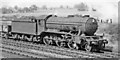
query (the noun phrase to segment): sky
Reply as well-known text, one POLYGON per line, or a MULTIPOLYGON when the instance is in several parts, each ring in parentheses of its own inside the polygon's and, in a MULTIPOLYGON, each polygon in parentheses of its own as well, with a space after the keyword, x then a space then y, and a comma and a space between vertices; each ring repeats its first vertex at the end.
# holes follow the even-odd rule
POLYGON ((36 4, 38 6, 47 5, 47 7, 57 7, 61 5, 67 6, 65 5, 72 6, 81 2, 85 2, 90 3, 91 2, 95 4, 97 3, 95 2, 100 2, 98 3, 103 2, 116 2, 119 0, 0 0, 0 6, 13 6, 17 5, 21 7, 29 6, 33 4, 36 4))
POLYGON ((82 2, 83 2, 89 6, 91 9, 92 7, 96 8, 98 13, 100 13, 100 17, 101 16, 104 18, 111 18, 115 20, 117 23, 118 13, 118 1, 120 0, 0 0, 0 7, 4 6, 5 7, 14 7, 16 5, 19 7, 28 7, 34 4, 40 7, 44 5, 45 5, 49 8, 50 7, 59 7, 60 5, 72 7, 76 4, 78 4, 82 2))

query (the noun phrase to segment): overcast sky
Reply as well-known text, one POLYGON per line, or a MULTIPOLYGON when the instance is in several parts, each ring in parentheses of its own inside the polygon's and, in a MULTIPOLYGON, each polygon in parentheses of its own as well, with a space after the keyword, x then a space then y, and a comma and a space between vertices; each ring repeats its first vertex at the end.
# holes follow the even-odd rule
POLYGON ((47 5, 47 7, 57 7, 61 5, 67 6, 66 5, 73 7, 72 6, 81 2, 91 3, 90 2, 93 4, 102 4, 99 2, 103 2, 101 3, 106 2, 113 2, 111 3, 119 1, 117 0, 0 0, 0 7, 3 6, 12 6, 12 7, 16 5, 17 5, 21 7, 29 6, 33 4, 36 4, 38 6, 47 5), (100 3, 95 3, 98 2, 100 3))

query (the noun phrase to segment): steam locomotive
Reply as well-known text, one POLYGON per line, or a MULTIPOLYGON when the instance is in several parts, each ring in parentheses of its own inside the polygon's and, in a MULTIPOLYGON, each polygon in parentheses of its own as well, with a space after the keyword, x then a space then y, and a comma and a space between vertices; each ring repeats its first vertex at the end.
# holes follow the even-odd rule
POLYGON ((67 47, 71 49, 79 49, 77 50, 82 49, 88 51, 100 51, 104 50, 105 46, 108 42, 107 40, 102 37, 104 36, 96 35, 95 36, 95 32, 96 32, 98 28, 98 24, 96 19, 92 17, 86 16, 88 15, 84 16, 72 16, 74 15, 70 16, 70 15, 67 17, 59 17, 55 15, 40 15, 42 16, 37 16, 39 17, 32 16, 28 18, 18 18, 17 20, 17 18, 13 20, 12 21, 11 25, 5 24, 4 24, 0 27, 2 27, 2 37, 7 38, 12 38, 16 40, 17 38, 17 40, 21 40, 29 42, 38 43, 44 43, 46 45, 53 45, 53 44, 59 47, 67 47))

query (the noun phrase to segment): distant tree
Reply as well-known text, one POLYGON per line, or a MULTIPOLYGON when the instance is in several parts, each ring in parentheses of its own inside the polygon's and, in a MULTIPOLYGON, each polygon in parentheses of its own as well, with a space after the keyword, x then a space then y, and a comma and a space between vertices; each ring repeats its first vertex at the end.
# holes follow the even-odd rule
POLYGON ((20 9, 16 4, 14 7, 14 12, 20 12, 18 10, 20 9))
POLYGON ((66 8, 69 8, 69 6, 66 6, 66 8))
POLYGON ((62 4, 60 7, 60 8, 64 8, 62 4))
POLYGON ((42 9, 47 9, 47 7, 48 6, 44 5, 43 4, 42 9))
POLYGON ((10 6, 7 10, 8 13, 14 13, 14 9, 11 7, 10 6))
POLYGON ((23 10, 25 12, 30 12, 30 9, 28 7, 24 7, 23 10))
POLYGON ((32 5, 28 8, 33 11, 38 9, 39 7, 35 5, 32 5))
POLYGON ((19 8, 18 11, 19 13, 23 13, 25 11, 21 8, 19 8))
POLYGON ((7 14, 8 12, 8 11, 7 7, 2 7, 1 9, 3 14, 7 14))
POLYGON ((17 10, 20 8, 16 5, 15 7, 14 5, 14 9, 17 10))
POLYGON ((80 11, 88 11, 88 6, 82 2, 83 3, 77 4, 73 7, 76 8, 80 11))

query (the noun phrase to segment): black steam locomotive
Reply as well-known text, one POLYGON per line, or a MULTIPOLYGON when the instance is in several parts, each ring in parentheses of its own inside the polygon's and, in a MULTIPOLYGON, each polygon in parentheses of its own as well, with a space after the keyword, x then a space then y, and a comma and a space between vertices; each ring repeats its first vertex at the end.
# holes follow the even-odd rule
POLYGON ((26 18, 17 18, 13 20, 12 21, 11 25, 4 24, 0 27, 2 27, 2 36, 5 38, 11 38, 19 40, 22 40, 35 43, 40 43, 42 42, 47 45, 52 45, 54 44, 60 47, 68 47, 72 49, 82 49, 88 51, 99 51, 104 50, 105 46, 108 42, 106 39, 103 39, 103 36, 96 35, 94 34, 98 28, 98 24, 96 19, 88 16, 87 15, 85 16, 74 16, 62 17, 58 17, 55 15, 42 15, 37 17, 33 16, 26 18))

